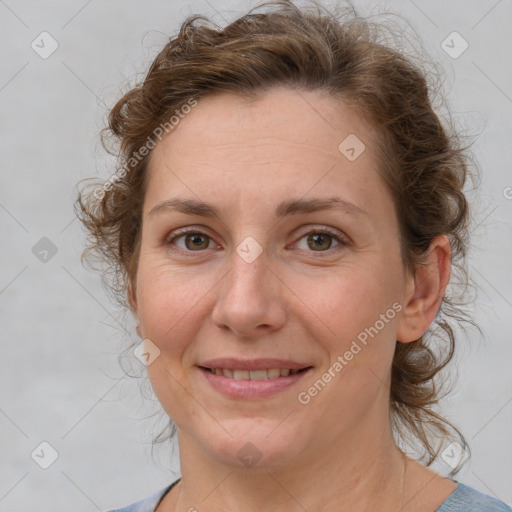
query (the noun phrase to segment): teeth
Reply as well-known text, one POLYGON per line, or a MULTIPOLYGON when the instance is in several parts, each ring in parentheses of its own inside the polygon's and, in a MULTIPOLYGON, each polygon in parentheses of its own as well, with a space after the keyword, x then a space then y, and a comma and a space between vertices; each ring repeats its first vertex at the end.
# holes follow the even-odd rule
POLYGON ((250 371, 249 374, 250 380, 266 380, 268 379, 268 375, 267 370, 260 370, 256 371, 250 371))
POLYGON ((281 369, 255 370, 256 371, 223 369, 219 368, 211 369, 214 374, 237 380, 264 380, 298 374, 299 370, 281 369))

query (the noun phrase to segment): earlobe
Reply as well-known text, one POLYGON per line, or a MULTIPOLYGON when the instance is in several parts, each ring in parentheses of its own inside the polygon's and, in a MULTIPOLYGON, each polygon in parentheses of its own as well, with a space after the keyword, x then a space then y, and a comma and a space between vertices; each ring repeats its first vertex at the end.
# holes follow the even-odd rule
POLYGON ((446 235, 440 235, 433 239, 427 255, 423 264, 418 266, 413 276, 410 276, 410 282, 409 291, 404 298, 404 305, 399 327, 397 333, 397 341, 405 343, 415 341, 421 337, 428 329, 434 320, 439 310, 450 277, 451 259, 452 252, 449 240, 446 235))

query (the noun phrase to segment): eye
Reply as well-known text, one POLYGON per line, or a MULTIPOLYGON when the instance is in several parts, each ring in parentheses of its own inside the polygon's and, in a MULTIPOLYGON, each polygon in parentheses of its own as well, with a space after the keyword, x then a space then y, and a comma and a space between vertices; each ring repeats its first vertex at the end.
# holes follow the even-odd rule
MULTIPOLYGON (((321 228, 308 231, 294 244, 298 249, 310 252, 327 252, 338 247, 349 246, 349 242, 341 235, 326 228, 321 228)), ((210 249, 218 246, 209 235, 196 229, 188 228, 172 233, 170 237, 165 241, 167 245, 177 247, 178 251, 191 253, 192 252, 201 252, 206 249, 210 249)))
POLYGON ((323 227, 322 229, 318 229, 312 230, 303 235, 296 244, 296 247, 302 250, 317 252, 326 252, 339 246, 345 246, 349 244, 343 237, 336 233, 323 227), (300 243, 304 240, 304 243, 300 243), (333 242, 336 244, 333 246, 333 242))
POLYGON ((173 245, 177 246, 179 250, 186 252, 202 252, 200 250, 212 248, 211 243, 214 247, 213 240, 206 234, 196 230, 188 229, 173 233, 173 236, 165 242, 169 245, 173 245))

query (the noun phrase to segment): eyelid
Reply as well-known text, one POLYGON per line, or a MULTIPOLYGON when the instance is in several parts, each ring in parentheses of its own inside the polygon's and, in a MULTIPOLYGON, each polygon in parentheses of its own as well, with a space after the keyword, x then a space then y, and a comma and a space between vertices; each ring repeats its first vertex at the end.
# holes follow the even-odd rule
POLYGON ((175 229, 164 238, 165 243, 169 243, 180 236, 190 233, 199 234, 203 234, 208 236, 211 238, 206 231, 208 231, 206 227, 202 226, 187 226, 187 227, 175 229))

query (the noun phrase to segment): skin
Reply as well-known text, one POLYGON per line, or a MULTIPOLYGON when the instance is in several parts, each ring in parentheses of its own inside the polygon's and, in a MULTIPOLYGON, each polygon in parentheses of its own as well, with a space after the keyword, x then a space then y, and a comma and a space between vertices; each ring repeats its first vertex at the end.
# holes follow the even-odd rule
POLYGON ((205 97, 152 152, 144 207, 140 257, 130 305, 140 324, 138 332, 157 346, 161 353, 147 368, 157 398, 178 427, 182 480, 162 501, 157 511, 330 511, 434 511, 455 488, 456 484, 402 455, 393 441, 389 416, 389 383, 396 340, 406 343, 419 339, 435 318, 450 275, 450 245, 444 234, 433 241, 426 264, 413 275, 405 270, 400 254, 398 224, 392 198, 379 173, 373 132, 354 111, 322 91, 300 91, 278 86, 251 102, 229 92, 205 97), (201 361, 220 356, 248 359, 268 357, 291 359, 315 367, 296 384, 272 397, 256 399, 230 399, 214 390, 196 367, 201 361), (307 389, 347 351, 358 335, 373 324, 397 302, 402 308, 306 406, 298 402, 298 393, 307 389), (282 200, 339 197, 358 206, 364 213, 329 210, 275 217, 275 208, 282 200), (218 217, 209 218, 170 210, 153 216, 148 213, 162 201, 177 197, 204 201, 220 210, 218 217), (350 134, 356 134, 367 148, 355 161, 349 161, 337 147, 350 134), (249 264, 235 250, 247 236, 252 236, 264 251, 249 264), (246 467, 236 453, 250 441, 262 456, 254 467, 246 467), (177 229, 189 226, 205 235, 198 250, 185 235, 171 241, 177 229), (308 241, 308 235, 322 233, 329 227, 340 237, 308 241))

